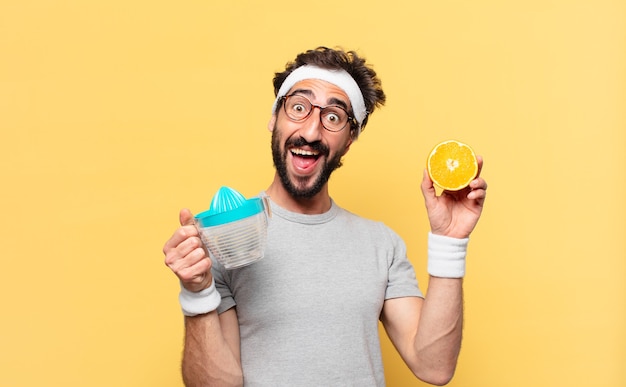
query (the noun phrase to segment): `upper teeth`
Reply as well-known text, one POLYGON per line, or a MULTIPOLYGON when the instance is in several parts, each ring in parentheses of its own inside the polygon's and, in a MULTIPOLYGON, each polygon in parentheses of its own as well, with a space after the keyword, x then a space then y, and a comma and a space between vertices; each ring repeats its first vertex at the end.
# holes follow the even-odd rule
POLYGON ((319 153, 315 151, 311 151, 300 149, 292 149, 291 152, 298 155, 305 156, 315 156, 319 153))

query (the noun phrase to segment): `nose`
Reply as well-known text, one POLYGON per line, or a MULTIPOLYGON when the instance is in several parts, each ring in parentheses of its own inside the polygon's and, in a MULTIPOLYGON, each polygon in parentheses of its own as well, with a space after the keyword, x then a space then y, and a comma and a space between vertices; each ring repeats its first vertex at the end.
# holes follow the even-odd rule
POLYGON ((320 140, 322 136, 322 132, 325 130, 321 122, 321 110, 318 106, 313 106, 310 115, 303 121, 299 131, 301 136, 308 142, 311 143, 320 140))

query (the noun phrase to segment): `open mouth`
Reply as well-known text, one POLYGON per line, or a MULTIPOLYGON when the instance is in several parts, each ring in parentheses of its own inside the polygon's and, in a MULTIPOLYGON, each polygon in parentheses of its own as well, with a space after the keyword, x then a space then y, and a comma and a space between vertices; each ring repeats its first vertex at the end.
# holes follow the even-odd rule
POLYGON ((320 151, 314 150, 310 150, 299 148, 291 148, 290 152, 292 156, 293 162, 296 167, 303 170, 306 170, 310 168, 314 165, 321 155, 320 151))

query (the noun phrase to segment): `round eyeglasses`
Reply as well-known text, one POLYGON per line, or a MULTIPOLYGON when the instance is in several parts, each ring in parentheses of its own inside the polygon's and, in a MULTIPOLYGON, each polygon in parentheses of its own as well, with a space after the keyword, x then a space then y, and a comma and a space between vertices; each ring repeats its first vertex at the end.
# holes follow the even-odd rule
POLYGON ((312 104, 310 100, 302 95, 298 94, 294 94, 282 97, 284 110, 287 115, 292 121, 297 122, 303 121, 310 116, 314 108, 320 108, 320 121, 325 129, 332 132, 338 132, 344 129, 348 123, 357 125, 355 119, 349 116, 348 112, 342 107, 337 105, 321 106, 312 104))

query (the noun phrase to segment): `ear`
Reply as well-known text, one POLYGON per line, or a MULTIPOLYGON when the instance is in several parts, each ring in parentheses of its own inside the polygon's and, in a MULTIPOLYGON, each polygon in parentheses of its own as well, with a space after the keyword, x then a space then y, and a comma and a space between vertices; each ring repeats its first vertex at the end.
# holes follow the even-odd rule
POLYGON ((352 143, 353 143, 353 138, 351 137, 350 136, 342 154, 342 157, 346 155, 348 152, 352 143))
POLYGON ((275 126, 276 120, 276 116, 277 115, 273 114, 269 122, 268 123, 268 130, 271 132, 273 132, 275 126))

